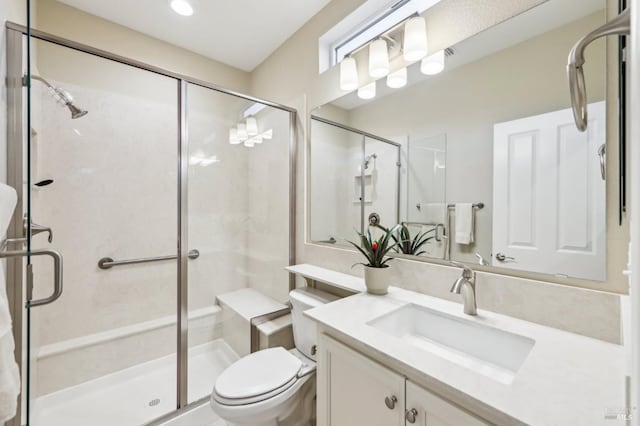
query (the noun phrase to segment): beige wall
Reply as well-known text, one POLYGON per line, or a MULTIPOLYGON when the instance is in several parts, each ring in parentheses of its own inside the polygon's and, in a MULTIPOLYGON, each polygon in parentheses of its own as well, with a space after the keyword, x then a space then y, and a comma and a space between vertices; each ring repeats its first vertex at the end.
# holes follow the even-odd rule
MULTIPOLYGON (((298 31, 250 74, 235 69, 61 4, 51 0, 38 0, 37 21, 38 29, 122 55, 257 96, 297 107, 300 114, 299 131, 300 141, 306 141, 306 114, 310 109, 339 97, 337 69, 333 69, 318 75, 318 37, 363 3, 363 0, 349 0, 333 1, 298 31)), ((488 273, 479 273, 478 278, 478 292, 485 292, 480 301, 480 305, 499 312, 507 312, 513 301, 510 297, 525 300, 531 298, 531 306, 512 314, 523 318, 610 340, 617 340, 619 302, 605 293, 577 291, 563 286, 549 286, 542 282, 522 279, 506 278, 488 273), (584 304, 582 313, 566 309, 578 300, 594 300, 584 304), (557 309, 535 309, 546 300, 553 300, 557 309), (505 295, 506 286, 519 290, 516 294, 505 295), (588 323, 600 323, 596 328, 588 323), (482 303, 490 293, 491 297, 482 303)), ((426 13, 432 49, 436 50, 459 42, 486 26, 491 26, 544 0, 445 0, 426 13)), ((349 267, 359 259, 351 252, 306 243, 307 214, 306 203, 306 144, 302 142, 298 160, 298 213, 297 224, 298 262, 309 262, 356 274, 362 273, 349 267)), ((449 267, 406 260, 395 261, 397 284, 447 298, 459 299, 441 291, 460 272, 449 267), (435 282, 443 277, 445 282, 435 282)), ((628 235, 625 227, 608 236, 617 253, 623 253, 623 241, 628 235)), ((626 287, 594 286, 610 291, 626 292, 626 287)), ((608 194, 618 193, 612 178, 609 182, 608 194)), ((617 154, 611 149, 609 158, 614 159, 617 154)), ((614 80, 609 82, 611 91, 615 85, 614 80)), ((609 221, 615 221, 610 214, 609 221)))
POLYGON ((151 37, 117 24, 84 12, 53 0, 37 0, 36 28, 43 31, 126 57, 130 58, 168 70, 199 79, 242 92, 247 92, 250 87, 250 74, 243 71, 151 37))
MULTIPOLYGON (((605 15, 603 10, 460 67, 448 70, 435 78, 431 78, 349 111, 348 125, 394 140, 399 135, 408 135, 410 140, 423 136, 430 136, 445 133, 447 141, 446 196, 449 203, 468 201, 485 203, 485 208, 476 212, 476 239, 472 245, 451 244, 451 259, 477 264, 475 253, 479 253, 486 259, 490 259, 492 247, 493 183, 493 124, 563 109, 570 108, 570 100, 567 88, 564 63, 568 52, 578 38, 605 22, 605 15)), ((589 48, 589 60, 585 65, 589 102, 603 101, 605 94, 605 40, 599 40, 589 48)), ((607 288, 622 288, 623 275, 612 273, 607 288)), ((617 258, 610 256, 612 263, 610 269, 615 270, 617 258)), ((590 284, 575 281, 579 286, 590 284)), ((610 214, 615 214, 613 205, 610 214)))
MULTIPOLYGON (((361 270, 351 267, 359 258, 353 251, 306 243, 309 213, 307 209, 308 191, 308 141, 306 115, 309 111, 344 94, 338 88, 338 74, 335 68, 322 74, 318 74, 318 60, 317 41, 320 36, 361 4, 359 0, 333 1, 314 17, 255 70, 252 76, 252 91, 254 95, 295 106, 300 110, 299 132, 301 144, 298 160, 298 175, 297 262, 315 264, 348 273, 359 275, 361 270)), ((480 307, 560 328, 613 341, 620 340, 619 298, 613 294, 576 288, 575 284, 611 292, 626 293, 626 284, 620 280, 617 285, 587 282, 558 282, 548 285, 549 276, 536 276, 532 279, 511 277, 487 272, 479 272, 477 280, 480 307), (577 303, 581 303, 581 309, 571 309, 577 303), (585 301, 591 298, 593 303, 585 301)), ((537 5, 540 1, 511 1, 501 0, 487 1, 445 0, 426 12, 432 49, 436 50, 457 43, 480 29, 477 25, 468 26, 482 16, 489 27, 509 16, 537 5)), ((394 262, 394 284, 458 301, 460 298, 448 293, 449 284, 459 275, 459 270, 438 264, 399 259, 394 262)), ((626 249, 624 241, 629 238, 627 227, 613 228, 614 214, 609 214, 608 236, 609 252, 614 251, 616 262, 609 275, 619 273, 626 249)), ((608 180, 608 202, 618 194, 613 179, 608 180)), ((615 176, 615 159, 617 155, 614 147, 609 151, 610 169, 615 176)), ((615 91, 615 75, 607 81, 608 99, 615 91)), ((615 117, 615 102, 610 102, 609 116, 615 117)), ((608 139, 615 140, 615 127, 611 128, 608 139)))

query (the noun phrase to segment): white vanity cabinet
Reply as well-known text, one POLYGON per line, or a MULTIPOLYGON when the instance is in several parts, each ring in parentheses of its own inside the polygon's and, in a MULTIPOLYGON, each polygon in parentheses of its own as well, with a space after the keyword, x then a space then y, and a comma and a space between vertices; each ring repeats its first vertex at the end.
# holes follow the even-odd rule
POLYGON ((428 391, 416 385, 404 377, 324 334, 320 334, 318 339, 317 390, 317 426, 324 426, 408 426, 412 425, 429 426, 474 426, 489 425, 428 391))

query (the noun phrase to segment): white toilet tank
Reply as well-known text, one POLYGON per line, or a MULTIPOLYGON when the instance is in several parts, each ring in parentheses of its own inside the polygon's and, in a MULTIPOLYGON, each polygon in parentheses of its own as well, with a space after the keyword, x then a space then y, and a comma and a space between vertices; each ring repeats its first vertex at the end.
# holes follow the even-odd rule
POLYGON ((315 353, 312 353, 312 347, 316 345, 317 339, 317 333, 316 322, 303 314, 304 311, 339 299, 340 297, 309 287, 297 289, 290 292, 290 299, 292 306, 292 321, 294 341, 296 348, 306 356, 314 360, 316 359, 315 353))

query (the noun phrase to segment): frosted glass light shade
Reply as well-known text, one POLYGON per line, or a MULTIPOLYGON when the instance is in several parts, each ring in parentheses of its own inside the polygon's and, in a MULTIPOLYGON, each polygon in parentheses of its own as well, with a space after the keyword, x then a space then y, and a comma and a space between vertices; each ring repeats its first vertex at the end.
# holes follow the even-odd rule
POLYGON ((233 127, 229 130, 229 143, 234 145, 237 144, 241 143, 241 142, 238 136, 237 128, 233 127))
POLYGON ((374 81, 358 89, 357 94, 358 97, 362 99, 371 99, 375 97, 376 93, 376 82, 374 81))
POLYGON ((257 136, 253 136, 251 139, 254 143, 255 144, 261 144, 263 142, 263 138, 262 135, 255 135, 257 136))
POLYGON ((245 123, 238 123, 237 128, 237 134, 240 141, 245 141, 248 139, 248 135, 246 125, 245 123))
POLYGON ((247 135, 250 136, 254 136, 258 134, 258 132, 257 121, 255 117, 247 117, 246 120, 246 127, 247 135))
POLYGON ((439 73, 443 71, 445 66, 445 54, 444 50, 441 50, 427 57, 422 60, 420 69, 423 74, 430 75, 434 75, 439 73))
POLYGON ((266 140, 271 140, 273 137, 273 131, 274 130, 270 129, 262 133, 262 138, 266 140))
POLYGON ((406 67, 398 70, 388 75, 386 81, 388 87, 393 88, 399 88, 404 87, 407 83, 407 71, 406 67))
POLYGON ((345 57, 340 64, 340 89, 346 91, 352 91, 358 88, 359 83, 358 79, 357 66, 355 58, 349 57, 345 57))
POLYGON ((406 21, 404 30, 403 56, 406 61, 411 62, 419 60, 425 57, 428 51, 427 42, 426 26, 424 18, 417 16, 406 21))
POLYGON ((373 78, 380 78, 386 76, 389 72, 389 59, 386 40, 378 39, 371 42, 369 49, 369 75, 373 78))
POLYGON ((252 139, 248 139, 244 141, 244 146, 247 147, 251 148, 255 146, 254 141, 252 139))

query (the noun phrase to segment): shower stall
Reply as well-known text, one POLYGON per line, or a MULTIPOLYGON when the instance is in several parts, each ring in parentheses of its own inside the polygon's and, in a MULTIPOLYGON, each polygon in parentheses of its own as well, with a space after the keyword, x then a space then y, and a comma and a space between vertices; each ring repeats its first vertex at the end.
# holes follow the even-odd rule
POLYGON ((293 262, 295 235, 295 111, 290 108, 229 91, 222 88, 33 30, 29 47, 26 28, 8 23, 8 183, 18 191, 19 201, 8 235, 10 250, 54 249, 63 256, 61 296, 52 299, 54 271, 51 260, 40 256, 15 257, 7 261, 8 289, 23 380, 21 408, 13 426, 145 425, 179 409, 206 401, 217 375, 241 354, 235 341, 248 342, 250 332, 228 338, 236 330, 220 304, 221 296, 248 290, 283 307, 294 280, 283 268, 293 262), (46 298, 51 304, 32 303, 46 298))

